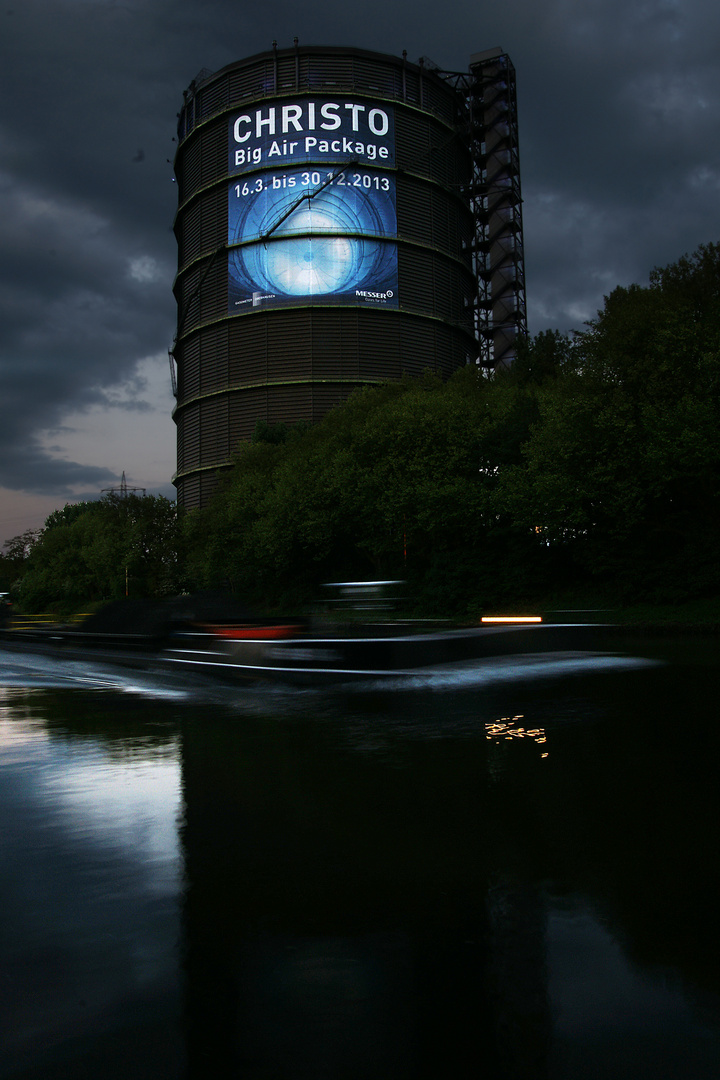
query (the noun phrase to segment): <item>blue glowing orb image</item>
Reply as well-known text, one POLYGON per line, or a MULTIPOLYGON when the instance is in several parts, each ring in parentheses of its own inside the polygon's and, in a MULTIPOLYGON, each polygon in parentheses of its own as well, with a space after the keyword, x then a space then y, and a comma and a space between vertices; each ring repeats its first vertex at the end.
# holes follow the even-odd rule
POLYGON ((372 301, 397 305, 397 264, 395 192, 394 179, 376 170, 333 172, 297 170, 280 174, 269 171, 232 185, 229 190, 228 240, 231 247, 229 258, 229 305, 232 312, 242 305, 275 304, 289 303, 295 299, 317 297, 347 302, 351 297, 365 303, 372 292, 372 301))
POLYGON ((359 245, 341 237, 309 237, 285 243, 275 243, 269 247, 263 268, 266 275, 266 287, 292 295, 318 295, 342 291, 357 279, 359 266, 362 261, 358 256, 359 245))

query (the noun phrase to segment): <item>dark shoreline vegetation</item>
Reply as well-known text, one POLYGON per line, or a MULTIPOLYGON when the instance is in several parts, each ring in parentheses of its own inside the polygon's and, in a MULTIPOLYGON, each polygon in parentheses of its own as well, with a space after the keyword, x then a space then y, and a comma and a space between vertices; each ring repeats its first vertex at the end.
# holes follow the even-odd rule
POLYGON ((381 578, 406 580, 415 613, 471 620, 491 611, 602 609, 627 625, 709 629, 720 628, 720 561, 716 550, 720 507, 720 245, 710 244, 651 275, 649 285, 614 289, 595 320, 570 338, 547 330, 522 345, 512 370, 489 376, 472 366, 460 370, 445 384, 432 374, 361 390, 315 425, 258 424, 252 442, 242 445, 210 506, 178 517, 173 504, 160 496, 112 495, 54 512, 40 530, 8 540, 0 557, 0 590, 9 591, 18 611, 71 614, 123 596, 166 596, 199 589, 226 589, 258 611, 307 610, 325 581, 381 578))

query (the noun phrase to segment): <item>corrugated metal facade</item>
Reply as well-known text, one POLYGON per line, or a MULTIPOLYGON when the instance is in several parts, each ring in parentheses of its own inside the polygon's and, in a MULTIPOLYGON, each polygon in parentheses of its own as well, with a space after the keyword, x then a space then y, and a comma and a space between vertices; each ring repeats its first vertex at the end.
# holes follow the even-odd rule
POLYGON ((179 145, 175 165, 180 199, 175 228, 179 250, 179 268, 174 289, 178 303, 178 329, 173 353, 177 366, 177 484, 179 505, 189 509, 205 505, 239 441, 251 437, 258 419, 270 422, 316 421, 359 386, 433 369, 444 377, 477 357, 471 304, 476 288, 471 259, 474 222, 464 196, 471 170, 467 141, 461 131, 460 102, 456 91, 436 75, 402 59, 354 50, 299 48, 268 53, 236 63, 190 87, 179 120, 179 145), (397 308, 328 304, 300 297, 291 304, 236 313, 228 311, 228 119, 240 109, 254 109, 329 93, 393 105, 396 164, 388 171, 394 175, 397 222, 397 308))

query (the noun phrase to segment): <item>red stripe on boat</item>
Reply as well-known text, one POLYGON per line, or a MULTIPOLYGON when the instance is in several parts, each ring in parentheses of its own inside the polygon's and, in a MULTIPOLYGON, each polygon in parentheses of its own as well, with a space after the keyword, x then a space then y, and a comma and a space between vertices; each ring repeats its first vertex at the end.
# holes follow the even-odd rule
POLYGON ((254 639, 276 639, 291 636, 296 633, 299 628, 293 625, 283 626, 226 627, 211 627, 212 632, 217 636, 233 640, 254 639))

